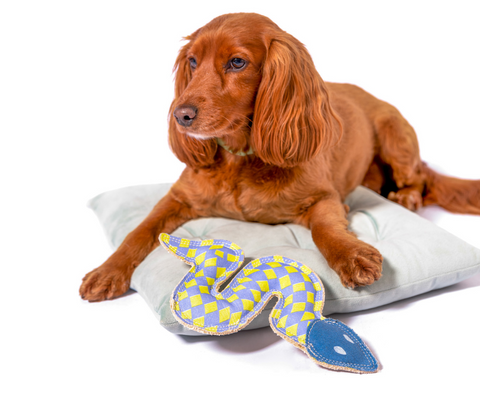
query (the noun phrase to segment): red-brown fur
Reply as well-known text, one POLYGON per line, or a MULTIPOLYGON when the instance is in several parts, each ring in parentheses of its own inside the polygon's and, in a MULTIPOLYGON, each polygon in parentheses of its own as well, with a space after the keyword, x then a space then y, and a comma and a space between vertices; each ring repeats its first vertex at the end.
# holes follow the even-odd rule
POLYGON ((162 232, 171 232, 186 221, 200 217, 223 217, 269 224, 296 223, 311 229, 314 242, 347 287, 369 285, 381 277, 382 257, 376 249, 358 239, 347 228, 345 197, 361 183, 414 211, 424 204, 438 204, 450 211, 480 214, 480 181, 468 181, 439 175, 421 163, 415 131, 395 108, 353 85, 324 83, 314 67, 312 59, 302 44, 267 18, 256 14, 229 14, 218 17, 188 37, 189 42, 181 49, 175 64, 176 76, 175 97, 170 110, 169 141, 174 154, 187 165, 180 178, 141 224, 129 234, 119 248, 103 265, 86 275, 80 289, 81 297, 94 302, 116 297, 127 291, 134 268, 159 244, 158 235, 162 232), (197 114, 191 126, 181 126, 173 115, 177 107, 195 106, 197 114), (216 143, 217 136, 234 152, 253 150, 255 154, 244 156, 231 154, 216 143), (232 58, 247 60, 246 68, 239 71, 228 69, 232 58), (190 58, 195 58, 197 65, 193 70, 190 65, 190 58))

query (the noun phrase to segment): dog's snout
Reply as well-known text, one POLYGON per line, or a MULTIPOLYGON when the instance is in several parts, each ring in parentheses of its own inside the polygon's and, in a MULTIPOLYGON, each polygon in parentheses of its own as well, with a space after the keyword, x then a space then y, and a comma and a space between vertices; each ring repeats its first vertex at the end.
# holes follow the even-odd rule
POLYGON ((173 114, 179 124, 185 127, 187 127, 191 126, 193 122, 197 115, 197 110, 195 107, 188 105, 183 105, 178 107, 174 110, 173 114))

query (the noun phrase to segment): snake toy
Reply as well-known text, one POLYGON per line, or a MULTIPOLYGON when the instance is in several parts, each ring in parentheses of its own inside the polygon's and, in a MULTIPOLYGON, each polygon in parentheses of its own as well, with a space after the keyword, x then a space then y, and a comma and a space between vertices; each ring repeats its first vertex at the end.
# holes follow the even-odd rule
POLYGON ((244 254, 241 248, 230 241, 214 239, 198 241, 180 238, 163 233, 160 236, 160 242, 168 251, 188 264, 193 266, 174 290, 171 300, 171 309, 176 319, 187 328, 210 335, 225 335, 239 331, 251 322, 263 309, 272 297, 276 296, 278 300, 269 317, 271 327, 278 335, 303 351, 314 361, 325 368, 360 373, 373 373, 378 371, 378 364, 373 354, 354 331, 339 321, 322 316, 325 292, 321 280, 311 269, 301 263, 282 256, 274 256, 262 257, 252 261, 242 268, 244 254), (221 286, 237 272, 224 289, 220 291, 221 286))

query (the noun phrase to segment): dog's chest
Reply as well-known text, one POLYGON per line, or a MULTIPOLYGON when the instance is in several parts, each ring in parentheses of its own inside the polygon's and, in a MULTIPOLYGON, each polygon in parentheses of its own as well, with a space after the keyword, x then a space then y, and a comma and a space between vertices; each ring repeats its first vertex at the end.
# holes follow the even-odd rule
POLYGON ((272 224, 293 222, 318 200, 314 193, 314 187, 310 190, 299 184, 298 174, 294 171, 272 167, 270 168, 239 168, 215 171, 203 171, 195 174, 190 178, 195 178, 191 185, 192 189, 190 193, 191 204, 196 208, 200 215, 209 216, 216 216, 272 224))

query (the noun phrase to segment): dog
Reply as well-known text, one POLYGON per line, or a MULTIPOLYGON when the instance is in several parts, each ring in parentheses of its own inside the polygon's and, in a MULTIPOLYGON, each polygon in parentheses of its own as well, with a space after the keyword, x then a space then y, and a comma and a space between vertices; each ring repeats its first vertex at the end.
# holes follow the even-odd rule
POLYGON ((169 143, 173 153, 187 166, 179 179, 140 225, 128 235, 113 255, 102 265, 85 276, 80 288, 81 297, 89 301, 100 301, 120 296, 128 290, 133 271, 158 244, 160 232, 170 233, 187 221, 202 217, 222 217, 268 224, 296 223, 310 229, 315 243, 344 286, 352 288, 371 284, 382 276, 382 256, 375 248, 357 238, 348 228, 348 207, 343 204, 344 198, 359 185, 363 185, 414 211, 424 205, 437 204, 452 212, 480 214, 480 181, 463 180, 439 175, 421 161, 415 131, 393 106, 376 98, 357 86, 324 82, 316 70, 311 57, 302 43, 281 29, 268 18, 257 14, 239 13, 219 16, 186 38, 188 42, 181 48, 175 63, 175 95, 169 114, 169 143))

